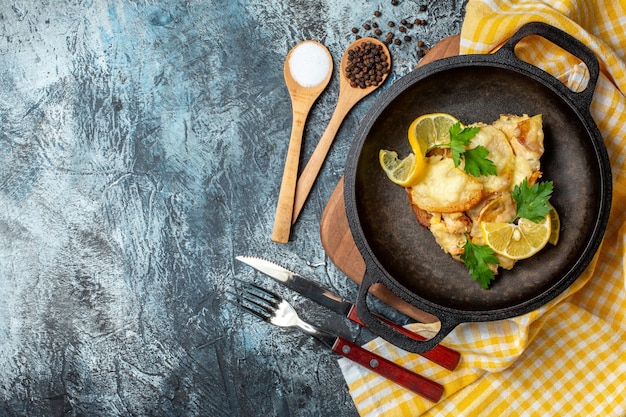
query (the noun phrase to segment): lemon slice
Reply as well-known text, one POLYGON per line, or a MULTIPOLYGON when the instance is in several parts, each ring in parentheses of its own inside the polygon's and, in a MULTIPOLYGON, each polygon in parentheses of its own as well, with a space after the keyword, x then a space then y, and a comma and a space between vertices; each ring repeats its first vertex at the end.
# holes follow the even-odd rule
POLYGON ((385 150, 379 150, 379 163, 390 180, 396 184, 405 187, 409 187, 415 185, 419 180, 424 169, 425 162, 423 157, 416 158, 413 153, 409 154, 406 158, 400 160, 396 152, 385 150))
POLYGON ((517 260, 525 259, 531 257, 545 247, 549 240, 551 235, 551 216, 547 215, 542 221, 535 223, 530 220, 523 218, 519 219, 518 224, 495 222, 484 222, 480 224, 485 243, 495 252, 510 259, 517 260))
POLYGON ((560 232, 560 218, 558 213, 554 207, 550 205, 551 209, 549 213, 551 224, 551 233, 548 242, 553 245, 557 245, 559 240, 560 232))
POLYGON ((446 113, 429 113, 421 116, 415 119, 408 128, 408 139, 414 153, 418 154, 418 148, 423 156, 428 150, 435 146, 450 143, 450 139, 449 130, 451 126, 458 122, 458 119, 451 115, 446 113))

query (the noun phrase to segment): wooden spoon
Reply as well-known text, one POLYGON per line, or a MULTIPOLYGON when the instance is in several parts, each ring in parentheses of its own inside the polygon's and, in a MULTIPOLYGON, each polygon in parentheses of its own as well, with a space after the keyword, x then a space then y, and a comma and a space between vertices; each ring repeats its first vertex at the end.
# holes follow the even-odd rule
POLYGON ((296 185, 304 126, 309 112, 313 104, 326 87, 331 77, 333 68, 332 57, 327 48, 319 42, 308 40, 295 45, 288 54, 284 66, 284 77, 292 102, 292 127, 290 140, 278 200, 272 236, 272 241, 282 243, 288 243, 291 228, 296 185), (301 85, 293 76, 290 66, 290 59, 297 48, 307 42, 321 46, 327 54, 329 63, 328 74, 319 84, 308 86, 301 85))
POLYGON ((345 51, 340 64, 340 87, 337 105, 329 123, 314 151, 298 180, 296 187, 295 201, 293 211, 292 223, 295 223, 321 168, 338 130, 345 117, 355 104, 372 92, 385 81, 388 73, 385 73, 381 82, 375 86, 370 86, 366 88, 352 87, 346 73, 346 68, 349 63, 348 57, 349 51, 360 45, 369 42, 382 46, 383 50, 387 57, 387 62, 391 65, 391 57, 387 48, 384 43, 374 38, 361 38, 350 45, 345 51))

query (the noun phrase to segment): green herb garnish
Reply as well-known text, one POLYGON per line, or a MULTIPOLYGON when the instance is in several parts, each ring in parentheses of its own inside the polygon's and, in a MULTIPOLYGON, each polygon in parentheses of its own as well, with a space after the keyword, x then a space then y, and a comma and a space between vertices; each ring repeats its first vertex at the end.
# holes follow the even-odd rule
POLYGON ((536 223, 542 220, 549 214, 551 207, 548 203, 551 197, 553 190, 553 181, 548 181, 534 184, 533 186, 529 186, 527 177, 521 183, 515 186, 512 195, 517 205, 516 214, 516 218, 526 218, 536 223))
POLYGON ((477 126, 462 128, 460 122, 457 122, 449 128, 450 138, 450 147, 455 168, 459 166, 463 158, 465 162, 464 170, 469 174, 475 177, 486 175, 497 175, 496 165, 486 157, 490 153, 484 146, 480 145, 470 149, 466 148, 471 144, 471 140, 481 129, 477 126))
POLYGON ((498 265, 499 261, 490 247, 486 245, 477 245, 470 241, 470 239, 466 237, 466 242, 463 247, 464 253, 460 255, 461 259, 469 269, 470 276, 481 285, 481 288, 488 289, 490 284, 495 278, 494 272, 490 269, 488 264, 493 264, 498 265))

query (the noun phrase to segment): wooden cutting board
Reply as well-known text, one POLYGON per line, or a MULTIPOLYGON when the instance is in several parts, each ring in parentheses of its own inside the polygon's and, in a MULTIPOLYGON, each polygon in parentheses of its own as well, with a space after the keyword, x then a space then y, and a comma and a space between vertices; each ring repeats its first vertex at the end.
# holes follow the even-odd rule
MULTIPOLYGON (((357 283, 361 284, 365 270, 365 263, 357 248, 350 230, 343 197, 343 186, 344 182, 342 177, 333 192, 322 214, 320 229, 321 242, 325 251, 331 260, 344 274, 357 283)), ((371 293, 384 302, 410 317, 420 322, 429 323, 439 321, 436 317, 416 308, 404 301, 380 284, 376 284, 370 289, 371 293)), ((418 67, 441 58, 458 55, 459 51, 459 36, 455 35, 444 39, 432 48, 420 62, 418 67)))

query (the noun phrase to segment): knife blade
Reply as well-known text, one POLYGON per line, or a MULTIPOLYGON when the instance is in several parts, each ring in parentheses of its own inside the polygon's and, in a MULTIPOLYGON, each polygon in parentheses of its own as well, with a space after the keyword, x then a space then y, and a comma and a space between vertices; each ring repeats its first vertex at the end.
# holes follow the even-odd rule
MULTIPOLYGON (((319 284, 283 267, 272 261, 257 257, 239 255, 235 259, 246 264, 270 277, 302 295, 364 327, 367 326, 358 318, 356 307, 353 303, 325 288, 319 284)), ((420 355, 449 370, 454 370, 458 364, 460 357, 460 353, 441 345, 437 346, 431 350, 420 355)), ((377 314, 377 318, 391 326, 398 331, 415 340, 424 341, 426 338, 403 327, 377 314)))

